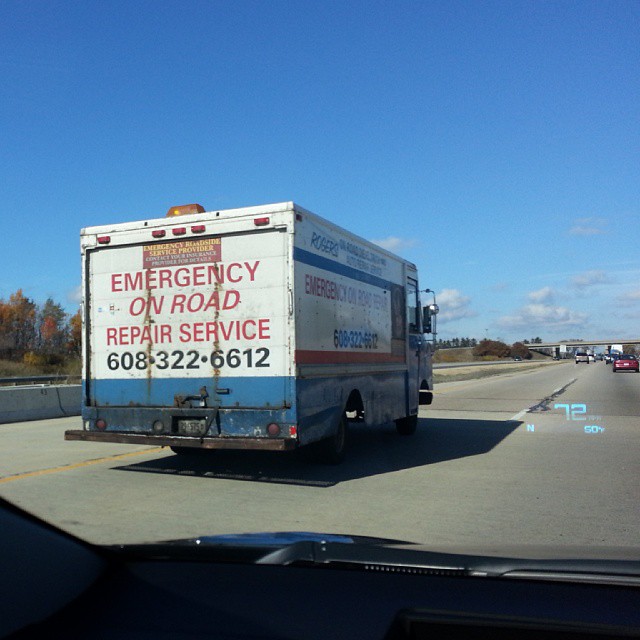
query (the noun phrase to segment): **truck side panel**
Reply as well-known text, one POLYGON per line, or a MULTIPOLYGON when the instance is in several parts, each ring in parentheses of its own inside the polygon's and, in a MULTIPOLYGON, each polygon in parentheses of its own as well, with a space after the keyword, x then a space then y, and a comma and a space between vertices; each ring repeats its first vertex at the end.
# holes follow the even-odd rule
POLYGON ((370 244, 306 212, 296 224, 294 257, 295 263, 296 343, 295 358, 298 372, 296 390, 301 442, 313 440, 331 433, 353 393, 362 402, 366 423, 377 424, 407 416, 407 353, 405 263, 370 244))

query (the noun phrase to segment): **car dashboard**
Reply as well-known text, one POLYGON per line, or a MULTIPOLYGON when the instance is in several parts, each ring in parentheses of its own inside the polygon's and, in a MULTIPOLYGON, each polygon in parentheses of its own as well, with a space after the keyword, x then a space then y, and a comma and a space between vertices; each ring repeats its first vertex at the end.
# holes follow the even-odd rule
POLYGON ((588 571, 580 563, 552 572, 554 564, 483 559, 472 563, 443 554, 425 555, 404 547, 382 552, 335 543, 304 542, 266 551, 240 546, 230 553, 228 549, 203 545, 157 545, 114 548, 92 547, 4 503, 0 515, 3 571, 0 578, 0 637, 19 639, 53 637, 147 638, 294 639, 356 638, 399 639, 440 638, 624 638, 640 636, 640 582, 637 564, 594 563, 588 571))

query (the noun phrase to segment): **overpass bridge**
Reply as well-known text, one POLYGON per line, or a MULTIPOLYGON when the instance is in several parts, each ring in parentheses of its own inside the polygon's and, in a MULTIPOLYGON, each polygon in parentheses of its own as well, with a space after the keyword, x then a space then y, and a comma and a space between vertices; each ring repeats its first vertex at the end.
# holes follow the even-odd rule
POLYGON ((640 338, 634 339, 625 339, 615 338, 613 339, 579 340, 569 341, 545 342, 525 345, 529 348, 548 348, 559 347, 560 345, 564 345, 568 347, 577 347, 581 346, 585 347, 598 346, 606 346, 614 344, 640 344, 640 338))
POLYGON ((572 340, 552 342, 545 342, 526 345, 529 350, 536 351, 541 350, 550 351, 558 357, 561 352, 560 350, 561 346, 573 348, 576 347, 590 348, 598 346, 602 346, 607 347, 614 344, 640 345, 640 338, 633 339, 607 338, 608 339, 582 340, 572 340))

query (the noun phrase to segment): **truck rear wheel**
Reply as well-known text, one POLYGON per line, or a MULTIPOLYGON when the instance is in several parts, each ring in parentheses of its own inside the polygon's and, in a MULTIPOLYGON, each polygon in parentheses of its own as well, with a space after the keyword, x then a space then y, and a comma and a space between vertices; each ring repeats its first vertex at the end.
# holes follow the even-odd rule
POLYGON ((336 432, 331 436, 316 443, 316 458, 320 463, 338 465, 344 460, 347 442, 347 432, 348 432, 346 415, 343 411, 336 432))
POLYGON ((403 435, 412 435, 416 432, 418 417, 417 415, 406 416, 406 417, 395 420, 396 429, 398 434, 403 435))

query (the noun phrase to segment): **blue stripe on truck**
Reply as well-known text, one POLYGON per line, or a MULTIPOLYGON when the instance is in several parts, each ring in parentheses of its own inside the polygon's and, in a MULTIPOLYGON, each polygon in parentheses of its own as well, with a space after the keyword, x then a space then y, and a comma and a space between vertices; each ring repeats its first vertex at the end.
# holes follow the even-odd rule
MULTIPOLYGON (((90 381, 92 403, 97 406, 133 406, 170 407, 174 406, 176 396, 189 397, 200 397, 200 391, 204 386, 208 395, 207 406, 246 407, 266 409, 280 407, 293 402, 293 378, 286 376, 254 377, 224 377, 215 379, 206 378, 99 379, 90 381), (216 389, 222 392, 216 395, 216 389)), ((197 406, 197 402, 193 401, 193 406, 197 406)))
POLYGON ((298 247, 294 247, 294 260, 315 267, 365 283, 387 290, 391 289, 394 283, 378 277, 329 259, 325 257, 314 254, 298 247))
MULTIPOLYGON (((300 444, 307 444, 332 434, 352 390, 360 389, 364 397, 367 424, 382 424, 405 415, 407 411, 398 405, 397 399, 405 396, 406 372, 373 373, 366 375, 334 375, 306 378, 274 377, 220 378, 235 388, 220 409, 213 431, 217 428, 223 436, 265 437, 266 425, 271 422, 287 425, 297 425, 300 444), (285 388, 291 389, 291 407, 283 408, 274 404, 275 392, 281 392, 285 388), (251 405, 236 405, 236 400, 250 398, 251 405), (376 398, 377 402, 368 402, 367 390, 376 398), (261 406, 257 406, 260 399, 270 398, 261 406)), ((96 393, 100 400, 96 405, 83 407, 83 418, 91 423, 90 429, 95 430, 94 422, 98 417, 106 419, 110 431, 151 433, 154 420, 161 420, 170 425, 171 416, 182 414, 195 417, 210 415, 216 405, 212 387, 206 384, 211 379, 178 379, 154 379, 150 397, 156 404, 140 404, 147 393, 147 380, 98 380, 96 393), (186 390, 199 391, 199 384, 209 390, 208 409, 199 410, 195 401, 193 409, 176 410, 173 406, 173 394, 186 395, 186 390), (135 398, 136 402, 130 402, 127 398, 135 398)), ((281 437, 288 437, 286 429, 281 437)))

